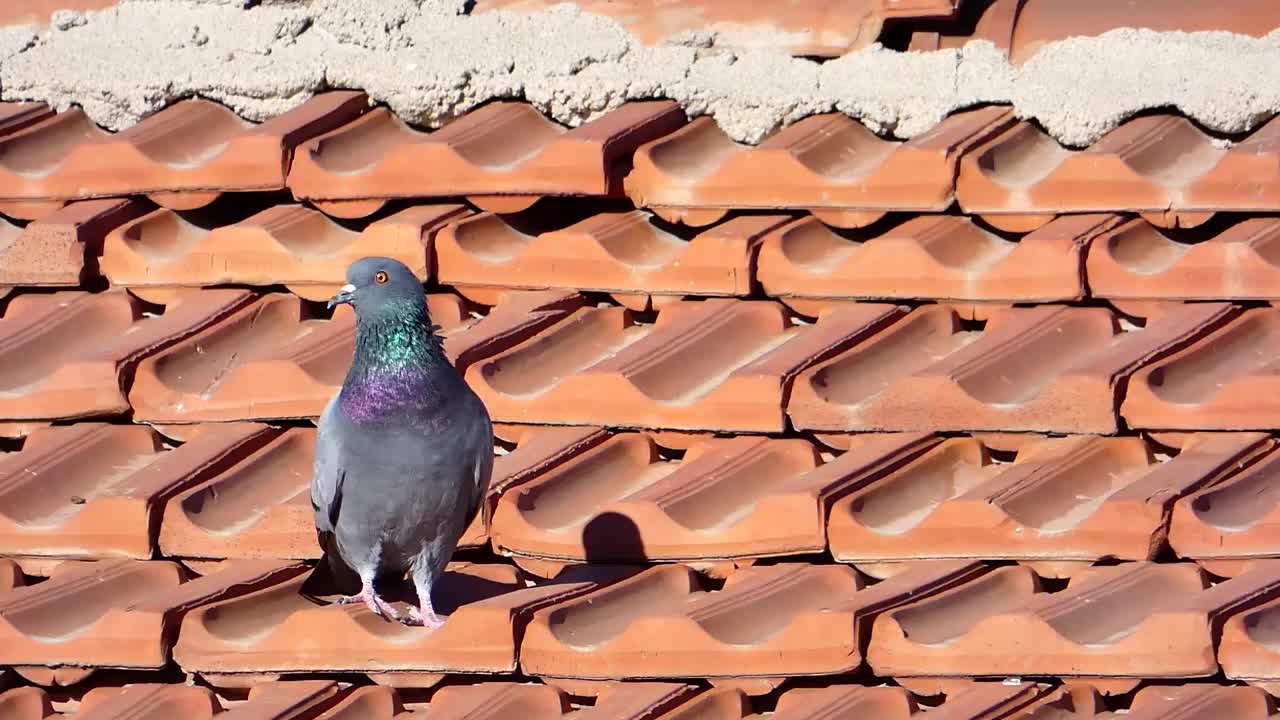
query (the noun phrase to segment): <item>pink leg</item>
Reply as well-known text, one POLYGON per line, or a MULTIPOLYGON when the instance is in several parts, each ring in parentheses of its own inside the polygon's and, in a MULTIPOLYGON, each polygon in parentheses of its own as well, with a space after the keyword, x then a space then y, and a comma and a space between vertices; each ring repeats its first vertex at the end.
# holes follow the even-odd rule
POLYGON ((403 621, 402 617, 392 606, 379 596, 370 581, 363 581, 360 594, 339 597, 336 602, 340 604, 349 604, 363 602, 374 614, 384 618, 396 621, 403 621))
POLYGON ((434 630, 444 625, 444 620, 435 614, 430 597, 429 592, 425 594, 420 592, 419 594, 420 608, 411 608, 408 613, 402 620, 406 625, 421 626, 434 630))

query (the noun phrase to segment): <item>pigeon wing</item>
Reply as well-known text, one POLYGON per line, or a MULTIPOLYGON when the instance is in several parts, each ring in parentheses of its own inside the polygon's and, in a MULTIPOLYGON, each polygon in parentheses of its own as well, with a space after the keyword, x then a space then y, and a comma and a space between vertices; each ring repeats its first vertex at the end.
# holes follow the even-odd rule
POLYGON ((479 399, 473 395, 474 405, 478 407, 478 421, 473 423, 469 438, 465 445, 465 457, 469 459, 468 471, 464 476, 467 482, 466 513, 463 529, 469 527, 479 512, 483 512, 484 528, 488 528, 490 512, 486 497, 491 478, 494 459, 493 446, 494 441, 491 422, 487 410, 479 399))
POLYGON ((336 525, 342 502, 343 483, 345 479, 345 471, 342 467, 339 455, 340 447, 334 436, 333 410, 336 396, 325 407, 318 424, 315 448, 315 456, 311 486, 311 499, 317 532, 320 539, 321 547, 327 549, 327 537, 331 536, 336 525))

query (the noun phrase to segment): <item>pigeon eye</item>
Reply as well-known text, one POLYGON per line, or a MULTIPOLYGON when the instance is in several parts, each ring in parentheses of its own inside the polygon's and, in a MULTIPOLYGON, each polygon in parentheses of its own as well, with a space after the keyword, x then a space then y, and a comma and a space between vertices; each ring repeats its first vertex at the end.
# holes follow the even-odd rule
POLYGON ((388 274, 384 271, 377 271, 373 277, 374 281, 379 284, 385 284, 388 279, 388 274))

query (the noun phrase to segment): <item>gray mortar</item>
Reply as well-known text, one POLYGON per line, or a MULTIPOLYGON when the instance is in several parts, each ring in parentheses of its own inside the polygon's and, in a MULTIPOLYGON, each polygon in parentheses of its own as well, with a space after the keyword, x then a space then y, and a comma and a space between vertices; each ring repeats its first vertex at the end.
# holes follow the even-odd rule
POLYGON ((0 27, 0 99, 41 100, 60 110, 77 104, 108 130, 123 129, 178 98, 196 96, 218 100, 252 121, 274 116, 329 88, 360 88, 411 124, 436 127, 492 98, 525 98, 551 118, 576 127, 631 99, 669 98, 680 103, 691 116, 710 115, 733 139, 753 144, 784 125, 815 113, 840 111, 878 131, 907 139, 927 131, 952 111, 985 103, 1011 104, 1020 117, 1037 119, 1062 144, 1089 144, 1133 114, 1149 108, 1174 107, 1214 131, 1246 132, 1280 111, 1280 29, 1261 39, 1219 32, 1188 33, 1125 29, 1048 44, 1020 67, 1013 67, 993 44, 976 40, 959 49, 904 54, 875 45, 823 64, 758 47, 767 37, 742 30, 686 33, 658 47, 643 47, 620 24, 565 3, 537 13, 490 12, 463 16, 466 0, 125 0, 117 7, 92 13, 59 13, 50 27, 0 27))

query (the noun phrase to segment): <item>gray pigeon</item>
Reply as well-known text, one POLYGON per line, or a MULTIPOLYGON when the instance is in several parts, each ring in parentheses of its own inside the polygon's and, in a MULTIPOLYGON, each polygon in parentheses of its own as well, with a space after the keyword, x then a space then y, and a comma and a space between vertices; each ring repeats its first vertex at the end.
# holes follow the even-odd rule
POLYGON ((340 391, 327 404, 319 420, 311 495, 318 535, 333 574, 359 575, 361 592, 339 598, 338 603, 364 602, 373 613, 409 624, 434 628, 444 623, 433 610, 431 591, 452 555, 460 537, 482 506, 493 464, 493 434, 487 410, 446 357, 429 319, 420 280, 403 264, 390 258, 366 257, 352 264, 346 274, 347 283, 327 304, 351 304, 357 317, 353 360, 340 391), (390 574, 400 577, 410 572, 421 605, 402 617, 374 588, 375 580, 390 574))

